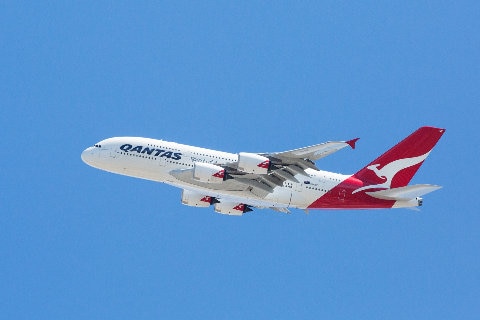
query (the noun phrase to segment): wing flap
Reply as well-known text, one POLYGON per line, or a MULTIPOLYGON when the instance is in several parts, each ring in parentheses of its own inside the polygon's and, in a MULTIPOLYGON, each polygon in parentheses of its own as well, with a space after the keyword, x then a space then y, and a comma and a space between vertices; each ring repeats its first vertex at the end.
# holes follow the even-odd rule
POLYGON ((263 198, 270 194, 276 186, 272 181, 268 181, 260 176, 251 174, 242 176, 231 176, 231 178, 217 184, 211 183, 201 182, 193 179, 193 169, 185 169, 181 170, 173 170, 169 172, 171 176, 179 180, 196 186, 213 190, 221 190, 228 191, 245 192, 246 195, 252 193, 257 196, 263 198))
POLYGON ((423 184, 413 185, 402 187, 383 190, 371 192, 366 192, 366 194, 379 199, 388 200, 395 200, 399 201, 406 200, 410 200, 422 196, 426 194, 442 188, 442 187, 437 185, 423 184))

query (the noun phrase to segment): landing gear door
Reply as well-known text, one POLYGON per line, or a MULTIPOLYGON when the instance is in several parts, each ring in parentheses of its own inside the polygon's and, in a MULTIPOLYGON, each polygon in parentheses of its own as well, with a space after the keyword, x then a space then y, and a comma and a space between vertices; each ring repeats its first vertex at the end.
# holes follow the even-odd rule
POLYGON ((295 183, 294 181, 293 185, 291 202, 290 203, 292 206, 297 205, 302 205, 309 201, 306 197, 307 193, 302 190, 302 189, 304 185, 302 182, 295 183))

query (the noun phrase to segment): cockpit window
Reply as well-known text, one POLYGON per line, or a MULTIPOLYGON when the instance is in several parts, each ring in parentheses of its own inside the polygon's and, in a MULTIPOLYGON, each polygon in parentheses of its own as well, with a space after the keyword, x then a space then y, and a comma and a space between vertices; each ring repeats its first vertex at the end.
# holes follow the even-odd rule
POLYGON ((101 145, 97 144, 95 144, 94 147, 99 148, 101 148, 101 145))

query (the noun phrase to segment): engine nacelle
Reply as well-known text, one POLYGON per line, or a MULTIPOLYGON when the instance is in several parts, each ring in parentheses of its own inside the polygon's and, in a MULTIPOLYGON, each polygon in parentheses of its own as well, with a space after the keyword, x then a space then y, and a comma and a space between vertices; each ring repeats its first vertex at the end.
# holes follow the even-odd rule
POLYGON ((257 154, 251 153, 240 152, 238 160, 238 170, 248 173, 261 174, 267 174, 270 167, 270 160, 267 158, 257 154))
POLYGON ((182 192, 182 196, 181 198, 182 204, 189 206, 202 207, 208 207, 212 204, 215 203, 216 199, 212 197, 203 195, 199 193, 184 189, 182 192))
POLYGON ((219 166, 207 163, 195 162, 194 165, 193 175, 193 179, 201 182, 210 183, 221 183, 225 178, 225 169, 219 166))
POLYGON ((230 215, 240 216, 247 212, 252 211, 247 205, 243 204, 236 203, 230 202, 222 202, 214 204, 214 208, 215 212, 223 214, 230 215))

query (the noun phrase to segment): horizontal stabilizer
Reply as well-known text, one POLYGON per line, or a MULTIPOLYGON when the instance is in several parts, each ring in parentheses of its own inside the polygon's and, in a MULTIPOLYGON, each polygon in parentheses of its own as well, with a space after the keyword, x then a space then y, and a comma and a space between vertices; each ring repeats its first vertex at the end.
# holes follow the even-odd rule
POLYGON ((413 185, 402 187, 383 190, 379 191, 371 192, 366 192, 366 194, 379 199, 390 200, 395 200, 399 201, 404 200, 410 200, 421 196, 439 189, 442 187, 437 185, 423 184, 418 185, 413 185))

